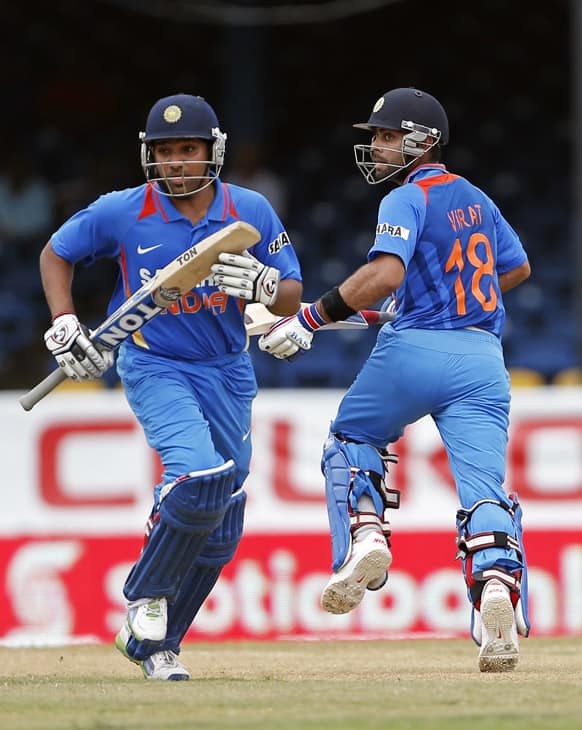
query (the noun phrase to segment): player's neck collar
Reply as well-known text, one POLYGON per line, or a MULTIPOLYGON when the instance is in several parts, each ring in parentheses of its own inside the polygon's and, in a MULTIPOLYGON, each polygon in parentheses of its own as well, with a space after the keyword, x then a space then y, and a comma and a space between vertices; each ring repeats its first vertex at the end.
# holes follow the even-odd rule
MULTIPOLYGON (((179 208, 179 201, 187 199, 185 198, 175 198, 158 194, 159 205, 162 207, 166 220, 175 221, 188 216, 186 212, 181 212, 179 208)), ((217 177, 206 190, 211 190, 215 194, 208 208, 208 212, 204 217, 209 214, 211 209, 215 206, 217 197, 219 196, 220 186, 216 185, 217 177)), ((202 189, 201 194, 206 192, 202 189)))
POLYGON ((445 165, 441 163, 426 163, 415 168, 410 172, 404 180, 403 184, 411 182, 413 178, 420 177, 425 177, 432 174, 441 174, 447 171, 445 165))
POLYGON ((231 197, 229 187, 227 184, 222 182, 219 177, 216 177, 213 184, 214 194, 215 192, 214 199, 209 209, 208 214, 209 219, 217 221, 224 221, 226 217, 226 213, 231 205, 231 197))

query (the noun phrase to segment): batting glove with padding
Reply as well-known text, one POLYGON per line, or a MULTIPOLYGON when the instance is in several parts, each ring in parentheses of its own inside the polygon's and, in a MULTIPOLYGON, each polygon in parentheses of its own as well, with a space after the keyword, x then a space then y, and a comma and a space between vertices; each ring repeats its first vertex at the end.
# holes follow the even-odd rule
POLYGON ((273 325, 268 332, 259 338, 258 344, 260 349, 279 359, 288 359, 300 351, 306 351, 311 348, 313 333, 327 323, 318 312, 315 303, 306 306, 294 316, 283 318, 273 325))
POLYGON ((280 277, 280 273, 278 269, 263 264, 247 252, 240 255, 224 253, 219 254, 219 263, 212 265, 213 279, 219 290, 229 295, 249 301, 259 302, 266 306, 271 306, 277 299, 280 277))
POLYGON ((114 356, 112 351, 98 349, 89 338, 89 330, 79 322, 77 316, 71 313, 66 313, 56 317, 52 325, 44 334, 45 344, 67 376, 75 380, 91 380, 102 376, 105 371, 113 364, 114 356))

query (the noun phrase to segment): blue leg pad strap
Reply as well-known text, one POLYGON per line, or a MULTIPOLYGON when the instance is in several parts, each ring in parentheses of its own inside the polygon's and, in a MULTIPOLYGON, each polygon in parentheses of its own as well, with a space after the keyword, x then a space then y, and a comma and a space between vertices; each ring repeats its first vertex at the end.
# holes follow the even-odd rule
POLYGON ((459 556, 463 559, 463 569, 469 599, 473 605, 471 628, 474 639, 479 643, 475 611, 479 610, 482 588, 488 580, 495 578, 506 584, 511 592, 519 632, 526 637, 529 632, 527 566, 523 542, 522 519, 522 510, 516 494, 511 494, 506 502, 486 499, 476 503, 468 510, 459 510, 457 517, 459 556))

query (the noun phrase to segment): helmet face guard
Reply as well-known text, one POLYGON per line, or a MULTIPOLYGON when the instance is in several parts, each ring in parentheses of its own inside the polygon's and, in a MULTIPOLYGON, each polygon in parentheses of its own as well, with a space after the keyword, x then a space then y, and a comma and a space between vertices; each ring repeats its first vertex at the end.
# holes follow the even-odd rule
POLYGON ((380 97, 374 106, 368 122, 352 126, 375 133, 377 129, 391 129, 406 132, 399 147, 381 147, 373 145, 354 145, 356 164, 369 184, 375 184, 394 178, 411 166, 419 158, 435 146, 448 144, 449 128, 447 116, 441 104, 433 96, 412 88, 403 88, 390 91, 380 97), (385 162, 375 157, 375 153, 383 150, 400 153, 401 157, 401 164, 385 162), (381 174, 381 169, 385 169, 385 174, 381 174))
POLYGON ((378 184, 394 177, 412 165, 416 159, 439 144, 441 137, 440 131, 435 128, 430 128, 403 119, 401 129, 412 130, 403 136, 400 147, 384 147, 369 145, 354 145, 356 164, 369 184, 378 184), (401 155, 401 164, 389 163, 375 158, 374 153, 379 151, 396 152, 401 155), (425 141, 432 136, 433 142, 425 141), (379 174, 382 169, 385 174, 379 174))
POLYGON ((173 197, 186 197, 196 193, 209 186, 220 173, 224 162, 227 135, 221 132, 216 114, 212 108, 202 97, 183 94, 178 94, 158 100, 151 109, 147 119, 145 131, 139 133, 141 165, 147 181, 151 183, 156 183, 161 194, 173 197), (164 140, 193 139, 208 140, 210 152, 208 160, 172 160, 171 167, 181 169, 181 174, 169 176, 164 173, 166 163, 159 163, 154 160, 153 143, 164 140), (182 193, 170 193, 169 181, 184 183, 189 182, 198 182, 197 186, 194 190, 182 193), (186 167, 195 163, 206 165, 206 173, 202 175, 185 174, 186 167))

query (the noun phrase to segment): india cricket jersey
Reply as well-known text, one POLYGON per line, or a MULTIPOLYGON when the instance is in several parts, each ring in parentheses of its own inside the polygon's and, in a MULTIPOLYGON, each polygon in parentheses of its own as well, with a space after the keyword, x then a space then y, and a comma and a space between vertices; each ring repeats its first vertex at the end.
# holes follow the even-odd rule
POLYGON ((442 164, 427 164, 414 169, 403 185, 390 192, 380 203, 375 241, 368 255, 369 261, 382 252, 400 256, 407 270, 403 285, 394 293, 398 306, 397 319, 392 325, 397 331, 409 328, 430 329, 456 329, 470 326, 482 328, 501 337, 505 315, 497 276, 519 266, 528 259, 518 236, 489 197, 462 177, 449 173, 442 164))
MULTIPOLYGON (((145 184, 135 188, 108 193, 74 215, 55 232, 51 239, 54 252, 73 264, 89 265, 100 257, 116 258, 121 270, 108 309, 109 314, 168 263, 197 242, 238 219, 254 225, 262 235, 260 241, 247 250, 262 263, 279 269, 282 278, 301 280, 300 267, 287 232, 266 198, 252 190, 224 183, 217 178, 214 182, 215 196, 207 215, 195 226, 176 209, 169 197, 160 194, 154 184, 145 184)), ((208 360, 244 350, 246 343, 243 314, 244 302, 221 292, 207 280, 201 285, 184 295, 162 314, 148 323, 126 346, 144 348, 155 354, 186 360, 208 360)))

